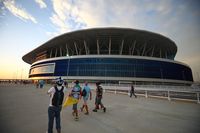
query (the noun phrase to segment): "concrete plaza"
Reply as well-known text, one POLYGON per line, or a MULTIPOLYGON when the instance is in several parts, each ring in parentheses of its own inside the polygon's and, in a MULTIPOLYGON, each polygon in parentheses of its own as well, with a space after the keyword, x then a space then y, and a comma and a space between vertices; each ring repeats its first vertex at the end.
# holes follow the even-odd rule
MULTIPOLYGON (((71 107, 64 108, 61 113, 62 127, 62 133, 133 133, 200 133, 200 104, 186 102, 174 101, 170 101, 162 99, 147 98, 143 97, 133 98, 129 98, 128 95, 115 94, 109 93, 105 93, 103 97, 103 102, 107 109, 106 113, 99 111, 96 113, 91 111, 94 106, 94 98, 95 94, 93 91, 93 97, 92 101, 89 101, 90 114, 87 116, 80 112, 80 121, 74 121, 71 112, 72 112, 71 107)), ((45 85, 44 89, 37 89, 32 85, 18 85, 0 84, 0 133, 45 133, 47 129, 47 123, 48 119, 47 114, 47 110, 49 102, 49 97, 46 93, 50 86, 45 85)), ((79 103, 79 107, 83 103, 79 103)))

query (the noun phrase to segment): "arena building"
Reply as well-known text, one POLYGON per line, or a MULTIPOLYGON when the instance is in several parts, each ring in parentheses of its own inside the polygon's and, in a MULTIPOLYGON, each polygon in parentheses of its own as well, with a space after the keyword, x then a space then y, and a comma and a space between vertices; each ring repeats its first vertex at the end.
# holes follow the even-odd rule
POLYGON ((27 63, 31 64, 29 75, 29 79, 53 79, 59 76, 65 79, 73 80, 74 79, 94 81, 99 80, 107 82, 123 82, 152 83, 187 84, 189 85, 193 83, 193 78, 191 68, 186 64, 174 60, 177 50, 176 44, 170 39, 159 34, 147 31, 125 28, 95 28, 91 29, 87 29, 75 31, 63 34, 50 40, 23 56, 22 59, 27 63))

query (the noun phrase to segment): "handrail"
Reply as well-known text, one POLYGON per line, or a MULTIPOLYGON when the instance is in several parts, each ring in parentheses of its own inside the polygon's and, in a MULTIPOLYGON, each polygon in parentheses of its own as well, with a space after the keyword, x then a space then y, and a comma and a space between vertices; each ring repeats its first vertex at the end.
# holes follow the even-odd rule
MULTIPOLYGON (((183 87, 185 86, 172 86, 168 87, 164 86, 155 86, 154 84, 154 89, 151 85, 151 87, 147 86, 137 86, 139 85, 135 86, 135 91, 136 95, 145 96, 146 98, 150 97, 163 98, 170 100, 169 101, 173 100, 177 100, 190 101, 195 102, 199 104, 200 104, 200 89, 193 89, 192 87, 188 86, 187 85, 184 89, 183 87)), ((103 87, 105 92, 112 92, 116 94, 129 94, 130 87, 124 86, 109 86, 104 85, 103 87)))

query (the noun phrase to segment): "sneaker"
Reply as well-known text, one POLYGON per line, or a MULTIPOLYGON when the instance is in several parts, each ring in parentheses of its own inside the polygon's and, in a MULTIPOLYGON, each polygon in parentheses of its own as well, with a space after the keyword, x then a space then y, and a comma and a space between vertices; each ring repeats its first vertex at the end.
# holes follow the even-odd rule
POLYGON ((72 115, 75 116, 75 112, 72 112, 72 115))
POLYGON ((93 112, 97 112, 97 109, 93 109, 93 112))
POLYGON ((103 111, 106 112, 106 108, 104 106, 103 111))
POLYGON ((79 117, 77 115, 74 119, 76 120, 74 121, 78 121, 79 119, 79 117))
POLYGON ((61 133, 61 129, 57 129, 57 133, 61 133))
POLYGON ((89 112, 87 112, 83 114, 88 115, 89 115, 89 112))
POLYGON ((80 108, 81 112, 83 112, 83 108, 82 107, 80 108))

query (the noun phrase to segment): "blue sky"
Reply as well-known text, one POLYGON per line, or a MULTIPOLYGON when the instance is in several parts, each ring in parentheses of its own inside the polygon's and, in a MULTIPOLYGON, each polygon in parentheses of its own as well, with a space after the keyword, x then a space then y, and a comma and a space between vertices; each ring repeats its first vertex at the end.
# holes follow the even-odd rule
POLYGON ((200 0, 122 0, 98 0, 100 1, 92 0, 15 0, 0 0, 0 75, 0 79, 5 78, 27 78, 30 66, 21 60, 22 56, 50 39, 63 33, 75 30, 96 27, 125 27, 146 30, 159 33, 170 38, 177 44, 178 50, 175 60, 183 62, 189 65, 192 69, 194 79, 200 81, 200 6, 200 0))

